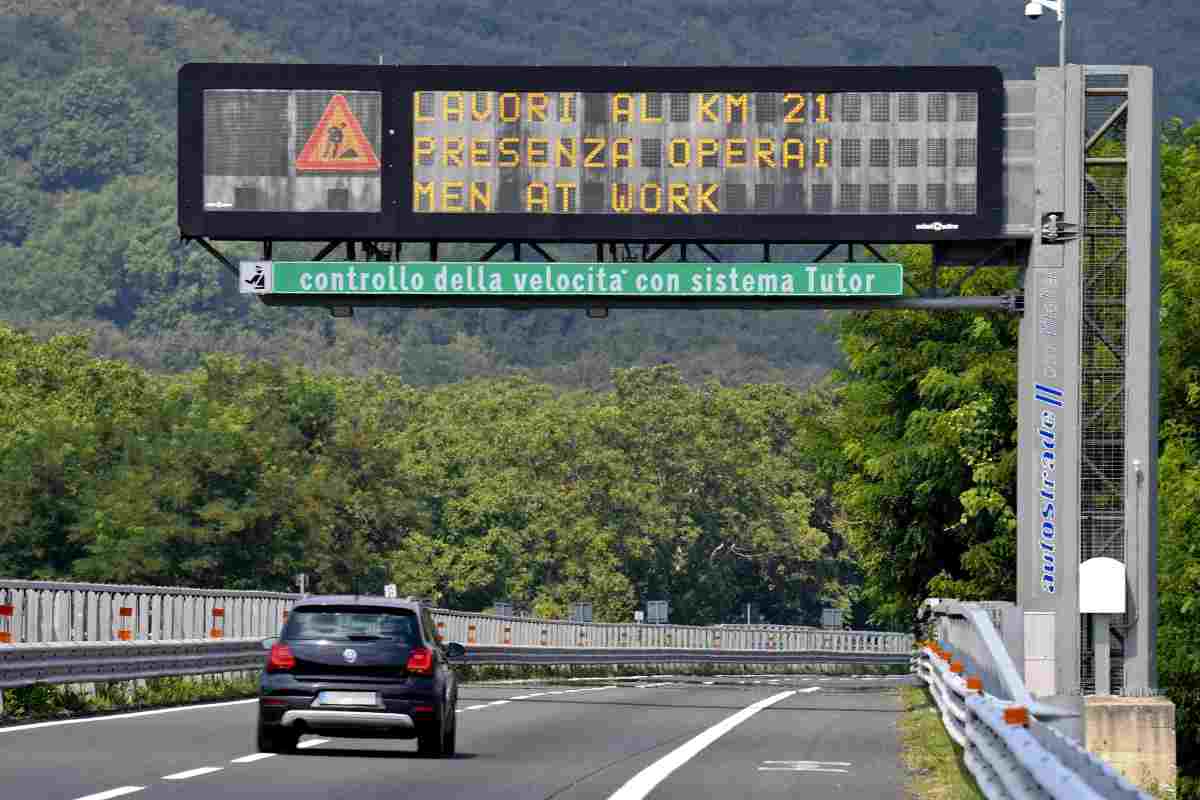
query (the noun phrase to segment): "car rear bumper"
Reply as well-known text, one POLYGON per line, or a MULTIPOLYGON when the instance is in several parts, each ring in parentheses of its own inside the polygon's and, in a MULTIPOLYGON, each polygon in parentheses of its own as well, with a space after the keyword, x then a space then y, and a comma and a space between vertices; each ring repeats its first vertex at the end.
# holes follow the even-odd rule
POLYGON ((394 682, 313 681, 299 680, 290 674, 264 673, 259 702, 259 724, 266 727, 302 732, 319 732, 323 735, 358 738, 412 738, 444 717, 447 711, 431 680, 410 680, 394 682), (378 705, 341 707, 320 706, 317 702, 319 692, 328 690, 377 693, 378 705))
POLYGON ((412 730, 415 726, 413 719, 408 714, 368 711, 297 709, 284 712, 280 722, 283 727, 292 727, 298 725, 315 730, 326 728, 386 728, 412 730))

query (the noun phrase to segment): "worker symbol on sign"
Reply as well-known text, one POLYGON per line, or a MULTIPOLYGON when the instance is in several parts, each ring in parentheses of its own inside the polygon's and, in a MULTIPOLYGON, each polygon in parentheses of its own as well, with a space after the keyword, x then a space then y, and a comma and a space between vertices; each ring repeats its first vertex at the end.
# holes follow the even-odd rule
POLYGON ((333 96, 294 164, 298 170, 314 172, 366 172, 379 170, 380 163, 374 149, 344 95, 338 94, 333 96))
POLYGON ((259 291, 264 291, 266 288, 266 272, 265 265, 259 264, 255 266, 255 271, 245 282, 250 286, 252 290, 259 291))
POLYGON ((244 294, 257 294, 270 293, 272 289, 272 277, 270 269, 271 263, 264 261, 242 261, 239 265, 239 291, 244 294))
POLYGON ((343 140, 343 131, 344 125, 335 124, 331 126, 327 133, 327 146, 324 158, 327 160, 336 159, 338 155, 338 150, 343 140))

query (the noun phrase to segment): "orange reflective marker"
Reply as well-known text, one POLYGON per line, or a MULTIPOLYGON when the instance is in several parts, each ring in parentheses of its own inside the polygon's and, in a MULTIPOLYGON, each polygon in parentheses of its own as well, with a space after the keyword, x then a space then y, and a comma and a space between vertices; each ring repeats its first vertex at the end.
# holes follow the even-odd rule
POLYGON ((976 676, 971 676, 966 678, 966 686, 968 691, 983 692, 983 687, 982 682, 980 678, 976 676))
POLYGON ((119 607, 118 612, 120 619, 120 627, 117 633, 118 639, 122 641, 128 641, 132 640, 132 632, 130 627, 133 611, 133 607, 119 607))
POLYGON ((224 608, 214 607, 212 610, 213 621, 209 633, 210 638, 222 638, 224 630, 224 608))
POLYGON ((0 642, 5 644, 12 643, 11 622, 15 608, 10 604, 0 605, 0 642))
POLYGON ((298 170, 320 172, 366 172, 380 170, 380 161, 344 95, 336 93, 329 103, 316 127, 296 160, 295 165, 298 170))
POLYGON ((1025 727, 1029 726, 1029 713, 1027 708, 1023 706, 1011 706, 1004 709, 1003 714, 1004 723, 1011 725, 1017 725, 1025 727))
POLYGON ((961 661, 954 661, 950 666, 949 670, 952 673, 958 674, 964 672, 965 668, 961 661))

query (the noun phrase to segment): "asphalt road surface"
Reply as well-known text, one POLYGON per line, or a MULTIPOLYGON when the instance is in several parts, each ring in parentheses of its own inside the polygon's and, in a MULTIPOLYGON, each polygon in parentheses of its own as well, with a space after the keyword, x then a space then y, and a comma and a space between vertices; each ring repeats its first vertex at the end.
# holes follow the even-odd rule
POLYGON ((896 689, 910 677, 655 677, 601 681, 518 682, 460 687, 458 756, 444 760, 417 756, 415 741, 333 739, 305 736, 296 755, 259 754, 254 746, 255 700, 0 728, 0 797, 13 800, 169 800, 233 800, 237 798, 285 798, 289 800, 369 800, 400 797, 589 800, 698 800, 702 798, 900 798, 904 795, 896 725, 901 710, 896 689))

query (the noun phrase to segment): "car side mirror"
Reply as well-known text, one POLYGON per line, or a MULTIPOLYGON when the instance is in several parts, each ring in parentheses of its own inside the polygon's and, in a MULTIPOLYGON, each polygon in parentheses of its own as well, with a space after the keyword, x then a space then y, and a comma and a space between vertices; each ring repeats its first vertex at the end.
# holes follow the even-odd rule
POLYGON ((448 658, 455 659, 464 657, 466 652, 463 645, 452 641, 445 646, 445 652, 448 658))
POLYGON ((262 649, 269 651, 273 646, 273 645, 279 641, 279 637, 268 637, 270 638, 263 639, 261 643, 262 649))

